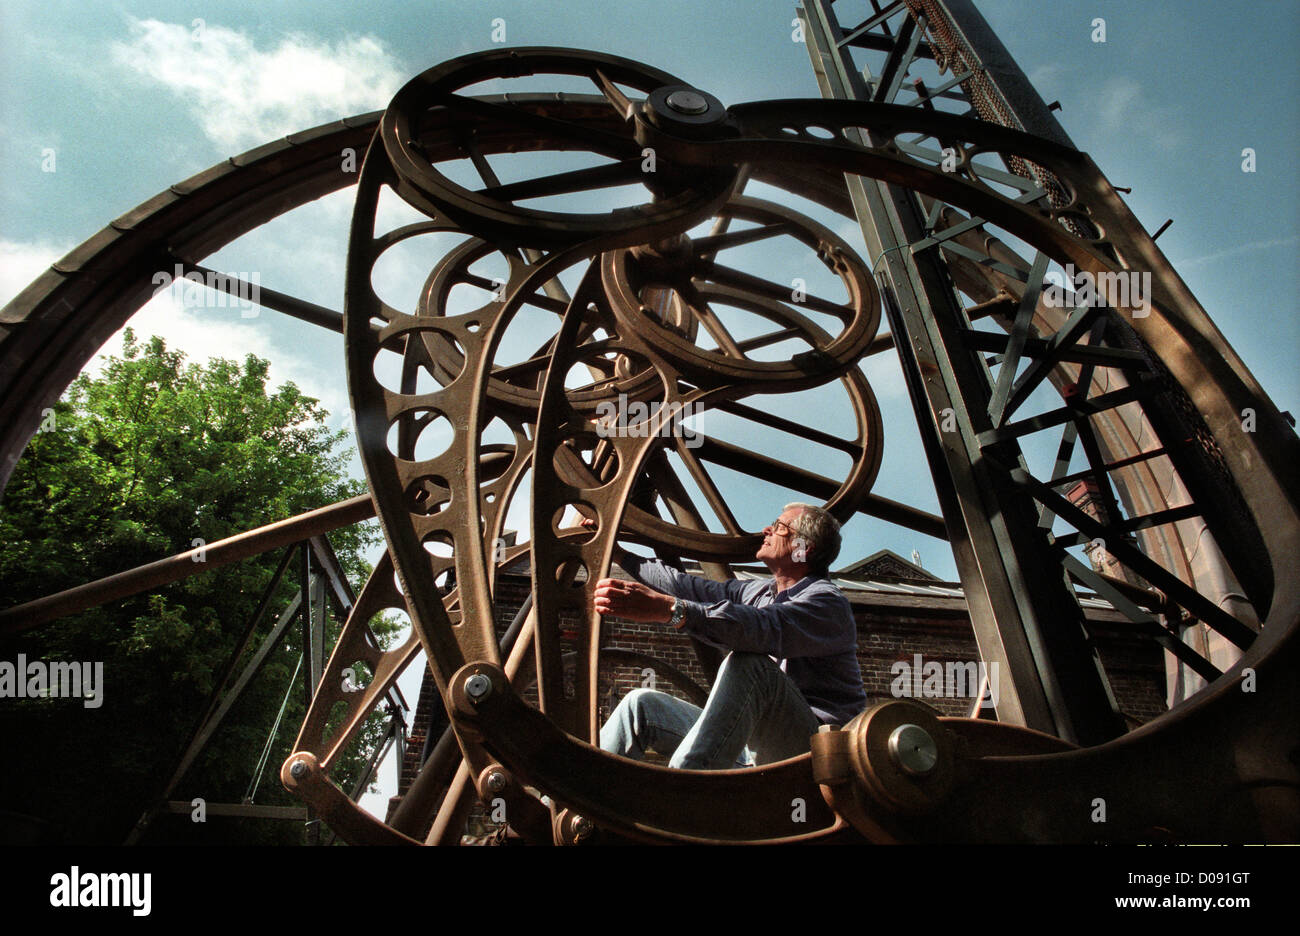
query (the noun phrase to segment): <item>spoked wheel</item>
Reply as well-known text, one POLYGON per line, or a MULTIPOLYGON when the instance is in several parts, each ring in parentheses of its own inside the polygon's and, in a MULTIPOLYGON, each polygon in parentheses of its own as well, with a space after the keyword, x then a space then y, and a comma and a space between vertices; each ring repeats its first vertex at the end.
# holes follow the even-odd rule
MULTIPOLYGON (((608 564, 620 512, 653 455, 674 439, 665 414, 726 404, 745 416, 744 396, 842 381, 857 437, 832 442, 855 457, 855 468, 828 500, 845 517, 869 489, 880 461, 880 419, 873 395, 855 366, 855 349, 871 339, 879 319, 878 298, 865 267, 838 239, 806 219, 750 199, 727 204, 722 216, 771 227, 765 237, 789 233, 802 249, 819 252, 843 283, 847 301, 819 306, 817 316, 833 309, 836 335, 746 282, 715 295, 707 281, 687 288, 702 301, 675 303, 659 320, 664 328, 641 335, 627 317, 633 294, 611 294, 604 283, 601 254, 619 248, 628 236, 582 219, 591 240, 546 254, 472 240, 455 249, 431 270, 418 309, 409 315, 383 305, 371 284, 375 265, 389 245, 418 225, 388 235, 375 229, 373 217, 384 186, 406 197, 410 190, 398 177, 404 162, 373 145, 362 172, 349 266, 349 370, 363 456, 380 504, 393 494, 393 509, 381 511, 395 565, 407 589, 413 620, 445 693, 471 680, 456 673, 479 661, 501 666, 492 625, 492 580, 486 557, 499 536, 509 493, 486 490, 479 477, 487 447, 480 428, 502 415, 521 420, 509 470, 530 459, 535 639, 541 710, 550 721, 586 742, 595 736, 594 676, 599 664, 598 634, 587 590, 577 587, 608 564), (743 306, 807 354, 796 366, 738 358, 722 377, 700 381, 701 362, 675 365, 665 334, 696 335, 717 321, 702 297, 743 306), (554 333, 532 332, 532 352, 520 364, 496 361, 515 318, 526 307, 555 312, 564 305, 554 333), (508 257, 507 273, 483 305, 464 311, 449 307, 454 288, 475 282, 474 264, 495 250, 508 257), (402 347, 404 374, 424 366, 439 384, 422 392, 385 386, 375 376, 375 356, 402 347), (458 587, 457 618, 432 597, 438 576, 453 566, 458 587), (442 451, 420 454, 418 437, 429 419, 448 423, 442 451), (646 417, 618 424, 596 418, 616 401, 642 407, 646 417), (563 526, 569 508, 597 519, 594 531, 563 526), (567 302, 555 294, 554 284, 571 269, 579 280, 567 302), (560 618, 578 619, 577 640, 560 639, 560 618), (565 683, 564 664, 577 653, 576 677, 565 683), (427 555, 430 542, 448 547, 442 556, 427 555)), ((684 542, 704 559, 751 555, 756 536, 743 529, 679 431, 674 441, 694 477, 704 480, 707 507, 727 528, 716 534, 668 522, 640 510, 625 523, 630 536, 680 552, 684 542)), ((462 731, 461 742, 476 781, 492 775, 494 792, 514 785, 462 731)), ((715 205, 703 204, 671 229, 657 222, 652 231, 678 243, 685 230, 716 215, 715 205)), ((451 224, 423 186, 412 202, 434 213, 431 225, 451 224)), ((700 509, 683 505, 679 484, 668 492, 680 516, 698 522, 700 509)), ((790 421, 768 420, 770 424, 808 434, 790 421)), ((471 683, 490 695, 491 676, 471 683)), ((486 217, 498 217, 497 205, 478 206, 486 217)), ((703 247, 715 254, 727 245, 711 241, 703 247)))
POLYGON ((427 71, 400 90, 381 120, 380 137, 396 176, 396 191, 412 205, 462 224, 494 242, 555 249, 599 237, 631 244, 675 231, 695 218, 704 206, 715 206, 725 198, 736 176, 729 166, 705 172, 682 172, 644 152, 632 134, 573 119, 558 95, 552 107, 540 102, 522 108, 510 100, 489 103, 462 93, 466 87, 487 81, 548 75, 587 78, 616 118, 630 129, 639 91, 642 96, 683 84, 671 75, 628 60, 602 54, 550 49, 512 49, 466 56, 427 71), (596 166, 503 183, 484 168, 483 154, 500 148, 514 152, 582 150, 602 159, 596 166), (648 197, 611 213, 561 211, 528 207, 520 201, 628 185, 643 185, 648 197), (483 178, 481 187, 469 188, 447 176, 421 143, 431 128, 451 124, 465 144, 461 157, 473 160, 483 178))

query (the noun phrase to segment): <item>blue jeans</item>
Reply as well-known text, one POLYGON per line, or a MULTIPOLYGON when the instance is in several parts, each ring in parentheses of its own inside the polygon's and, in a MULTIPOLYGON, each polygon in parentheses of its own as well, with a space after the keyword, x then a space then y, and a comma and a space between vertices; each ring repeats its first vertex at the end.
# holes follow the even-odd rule
POLYGON ((636 689, 624 697, 600 731, 600 749, 639 761, 648 749, 670 757, 669 767, 691 769, 722 769, 776 761, 806 753, 820 722, 797 688, 771 658, 763 654, 732 652, 724 659, 704 709, 653 689, 636 689))

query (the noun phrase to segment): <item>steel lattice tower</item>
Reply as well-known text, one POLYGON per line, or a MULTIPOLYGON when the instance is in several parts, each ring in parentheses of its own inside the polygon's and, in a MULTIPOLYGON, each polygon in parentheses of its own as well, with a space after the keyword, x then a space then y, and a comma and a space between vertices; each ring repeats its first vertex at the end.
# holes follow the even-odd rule
MULTIPOLYGON (((986 233, 984 219, 964 215, 938 200, 859 176, 847 182, 884 293, 891 328, 909 339, 897 344, 927 448, 983 656, 1007 672, 998 718, 1094 744, 1121 731, 1104 673, 1089 647, 1071 578, 1115 602, 1165 644, 1180 667, 1170 685, 1174 702, 1190 694, 1188 674, 1214 679, 1253 636, 1240 620, 1256 620, 1239 580, 1259 565, 1249 546, 1233 566, 1203 528, 1234 541, 1248 525, 1240 498, 1217 496, 1226 475, 1225 452, 1180 391, 1169 388, 1157 356, 1145 353, 1150 383, 1135 382, 1083 407, 1094 367, 1117 363, 1142 345, 1126 322, 1082 307, 1067 318, 1039 299, 1049 261, 1041 251, 1024 258, 986 233), (1128 578, 1184 598, 1187 614, 1164 629, 1121 583, 1099 574, 1062 550, 1072 541, 1049 534, 1057 514, 1078 522, 1077 542, 1099 545, 1128 567, 1128 578), (1060 413, 1028 423, 1015 419, 1029 388, 1070 359, 1082 363, 1076 374, 1051 376, 1068 403, 1060 413), (1055 425, 1065 427, 1055 474, 1044 482, 1028 476, 1017 440, 1055 425), (1091 514, 1062 501, 1062 485, 1087 479, 1095 485, 1091 514), (991 313, 1009 328, 1005 339, 980 334, 971 323, 991 313), (1140 467, 1165 456, 1178 464, 1166 482, 1140 467), (1084 450, 1090 466, 1082 475, 1067 473, 1073 446, 1084 450), (1089 335, 1087 363, 1067 351, 1089 335), (1196 440, 1182 447, 1153 441, 1158 437, 1196 440), (1149 561, 1162 557, 1173 572, 1149 561)), ((807 0, 799 13, 818 82, 824 97, 947 110, 1073 148, 1073 143, 970 0, 919 0, 869 5, 807 0), (850 7, 865 15, 860 21, 844 22, 850 7)), ((1050 171, 1014 157, 997 168, 971 165, 971 172, 1002 181, 1024 201, 1066 207, 1069 195, 1050 171)), ((938 163, 958 152, 939 139, 919 134, 893 142, 909 156, 938 163)), ((1231 350, 1219 339, 1223 368, 1249 378, 1231 350)), ((1264 404, 1279 437, 1293 436, 1273 406, 1264 404)), ((1098 236, 1082 216, 1066 220, 1081 237, 1098 236)), ((1213 328, 1193 299, 1183 310, 1209 331, 1213 328)), ((1131 214, 1126 233, 1156 248, 1131 214)), ((1228 438, 1246 443, 1239 421, 1227 426, 1228 438)), ((1251 378, 1247 389, 1262 402, 1265 398, 1251 378)))

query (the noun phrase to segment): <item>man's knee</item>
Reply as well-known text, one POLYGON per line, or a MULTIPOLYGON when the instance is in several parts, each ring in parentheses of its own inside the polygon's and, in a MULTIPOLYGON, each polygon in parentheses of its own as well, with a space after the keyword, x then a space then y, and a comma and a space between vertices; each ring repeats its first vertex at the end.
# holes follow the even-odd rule
POLYGON ((638 725, 644 722, 647 713, 661 707, 665 699, 670 698, 667 694, 660 691, 646 688, 635 688, 628 692, 619 703, 615 711, 615 715, 622 713, 638 725))
POLYGON ((637 709, 643 708, 648 704, 653 704, 654 697, 666 694, 659 691, 646 688, 634 688, 627 693, 620 702, 621 706, 637 709))
POLYGON ((647 720, 646 716, 648 703, 644 695, 648 690, 638 688, 631 691, 621 699, 601 728, 599 742, 601 749, 625 756, 635 755, 639 756, 644 746, 642 735, 645 731, 647 720))
POLYGON ((724 659, 720 667, 719 676, 726 672, 733 675, 746 672, 760 672, 777 667, 775 663, 768 655, 756 652, 750 652, 730 651, 724 659))

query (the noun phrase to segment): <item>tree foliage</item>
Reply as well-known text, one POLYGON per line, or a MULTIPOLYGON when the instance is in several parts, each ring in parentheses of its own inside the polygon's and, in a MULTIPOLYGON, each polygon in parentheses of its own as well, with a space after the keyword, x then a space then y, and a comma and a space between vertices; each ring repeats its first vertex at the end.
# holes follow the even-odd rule
MULTIPOLYGON (((326 426, 327 412, 290 382, 268 391, 268 362, 249 354, 242 364, 222 359, 191 365, 156 336, 142 345, 128 328, 121 357, 110 358, 100 377, 79 376, 20 458, 0 506, 0 604, 10 606, 125 570, 362 493, 365 485, 346 476, 345 432, 326 426)), ((103 705, 92 709, 70 699, 0 699, 0 726, 8 753, 2 809, 42 819, 67 842, 120 842, 146 807, 155 802, 283 554, 279 551, 217 569, 203 570, 176 583, 39 626, 0 645, 0 660, 103 661, 103 705)), ((237 803, 243 799, 272 723, 288 691, 288 705, 255 802, 300 805, 279 786, 278 773, 304 713, 302 677, 288 690, 300 652, 301 630, 295 624, 234 707, 171 798, 237 803)), ((301 842, 302 829, 292 823, 211 818, 201 826, 177 816, 159 818, 147 841, 301 842)), ((329 539, 354 586, 370 572, 362 553, 381 538, 374 523, 335 531, 329 539)), ((296 592, 296 575, 286 575, 252 644, 255 648, 296 592)), ((334 771, 335 780, 349 785, 379 727, 375 718, 353 756, 334 771)), ((372 622, 381 640, 395 627, 372 622)), ((326 635, 328 648, 337 634, 337 621, 326 635)))

